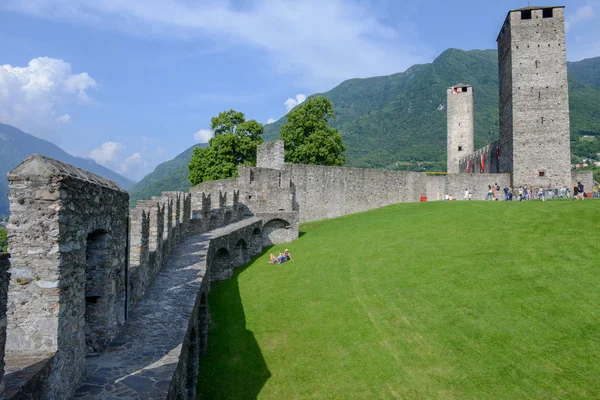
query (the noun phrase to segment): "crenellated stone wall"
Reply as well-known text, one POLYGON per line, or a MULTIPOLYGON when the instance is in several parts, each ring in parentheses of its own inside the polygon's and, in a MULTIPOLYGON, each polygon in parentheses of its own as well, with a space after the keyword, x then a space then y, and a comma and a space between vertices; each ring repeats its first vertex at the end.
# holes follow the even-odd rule
POLYGON ((499 173, 500 169, 500 164, 502 157, 499 141, 494 141, 479 149, 461 158, 458 165, 459 173, 468 173, 472 174, 483 173, 499 173))
POLYGON ((43 398, 53 399, 68 397, 84 374, 84 359, 87 354, 102 351, 114 337, 125 320, 126 295, 126 262, 128 194, 112 182, 74 167, 40 155, 32 155, 8 174, 11 215, 7 228, 9 235, 9 250, 12 254, 8 300, 8 319, 6 349, 8 362, 28 357, 32 359, 50 357, 49 374, 36 390, 43 390, 43 398))
POLYGON ((133 309, 143 296, 154 278, 175 246, 183 239, 188 228, 191 205, 191 194, 182 192, 163 192, 161 196, 155 197, 151 200, 138 200, 135 207, 130 214, 130 265, 128 278, 129 298, 129 310, 133 309))

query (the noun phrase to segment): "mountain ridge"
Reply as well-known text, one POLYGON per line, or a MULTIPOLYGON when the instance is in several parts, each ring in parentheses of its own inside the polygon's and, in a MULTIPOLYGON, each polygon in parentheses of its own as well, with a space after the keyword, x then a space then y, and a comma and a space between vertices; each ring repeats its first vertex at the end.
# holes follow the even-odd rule
MULTIPOLYGON (((480 148, 498 137, 498 85, 497 50, 464 50, 451 48, 444 51, 431 63, 413 65, 405 71, 386 76, 348 79, 328 91, 310 96, 322 95, 332 100, 337 119, 331 124, 340 130, 348 148, 345 166, 376 168, 443 171, 446 167, 446 89, 460 82, 474 86, 475 148, 480 148)), ((575 158, 594 157, 600 150, 600 57, 569 63, 569 93, 571 116, 571 148, 575 158)), ((185 190, 189 188, 187 164, 195 146, 191 146, 173 159, 162 164, 130 189, 132 206, 139 199, 146 199, 169 190, 185 190)), ((279 129, 286 120, 285 116, 273 123, 265 125, 264 141, 274 140, 279 137, 279 129)))
POLYGON ((46 140, 36 137, 21 130, 11 125, 0 123, 0 173, 4 179, 0 179, 0 215, 8 214, 9 210, 8 193, 8 182, 6 178, 7 173, 19 164, 26 158, 35 153, 50 157, 96 174, 113 181, 126 190, 133 185, 132 181, 101 165, 90 159, 73 156, 62 149, 58 146, 46 140))

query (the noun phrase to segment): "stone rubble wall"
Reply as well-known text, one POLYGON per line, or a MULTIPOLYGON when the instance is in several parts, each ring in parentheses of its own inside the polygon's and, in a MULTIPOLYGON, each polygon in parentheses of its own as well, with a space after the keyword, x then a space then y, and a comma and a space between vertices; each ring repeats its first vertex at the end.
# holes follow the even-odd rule
POLYGON ((6 329, 7 327, 7 298, 10 274, 8 272, 10 265, 10 254, 0 254, 0 397, 4 391, 4 384, 1 382, 4 375, 5 368, 4 356, 5 358, 6 329))
POLYGON ((74 167, 40 155, 32 155, 8 174, 10 192, 9 196, 11 213, 8 226, 9 250, 12 254, 8 297, 7 362, 25 355, 33 356, 42 354, 46 357, 54 353, 41 398, 53 399, 68 397, 85 372, 84 361, 87 352, 103 351, 125 321, 126 249, 127 238, 128 194, 112 182, 74 167))
POLYGON ((256 165, 258 168, 281 169, 284 167, 284 142, 281 140, 275 140, 277 141, 265 142, 258 146, 257 153, 257 161, 256 165))
MULTIPOLYGON (((571 185, 578 184, 580 181, 584 186, 584 190, 591 193, 594 185, 593 171, 572 171, 571 185)), ((572 190, 572 185, 571 188, 572 190)))
POLYGON ((163 192, 162 196, 154 197, 150 200, 138 200, 135 207, 130 214, 130 264, 128 280, 129 296, 129 310, 133 309, 141 299, 154 278, 175 246, 182 240, 188 229, 191 212, 191 194, 182 192, 163 192))

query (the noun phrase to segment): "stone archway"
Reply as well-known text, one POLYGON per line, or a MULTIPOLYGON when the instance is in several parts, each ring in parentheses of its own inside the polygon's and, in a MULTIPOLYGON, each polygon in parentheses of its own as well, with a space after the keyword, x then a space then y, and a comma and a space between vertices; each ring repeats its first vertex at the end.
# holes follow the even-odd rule
POLYGON ((248 246, 247 242, 243 239, 239 239, 235 246, 235 251, 234 255, 235 259, 234 262, 234 266, 237 267, 245 264, 249 261, 248 246))
POLYGON ((289 234, 288 230, 290 227, 290 223, 282 219, 274 219, 269 221, 263 225, 262 235, 263 241, 263 246, 268 246, 270 245, 284 243, 288 241, 287 238, 289 234))
POLYGON ((212 265, 210 266, 213 276, 214 280, 222 280, 231 277, 232 273, 232 258, 229 252, 226 248, 219 248, 215 253, 212 259, 212 265))

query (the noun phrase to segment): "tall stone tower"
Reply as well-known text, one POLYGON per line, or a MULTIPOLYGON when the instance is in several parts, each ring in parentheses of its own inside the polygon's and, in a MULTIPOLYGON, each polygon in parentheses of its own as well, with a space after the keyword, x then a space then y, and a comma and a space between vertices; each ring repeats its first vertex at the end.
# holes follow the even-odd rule
POLYGON ((513 186, 526 185, 543 186, 556 183, 567 185, 571 183, 570 162, 570 135, 567 72, 564 19, 564 6, 532 7, 510 10, 497 39, 499 63, 499 114, 500 172, 512 173, 513 186))
POLYGON ((447 89, 447 173, 459 173, 459 159, 464 156, 473 153, 474 149, 473 94, 473 87, 470 85, 459 84, 447 89))

